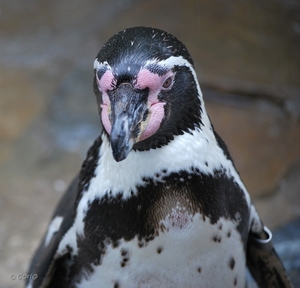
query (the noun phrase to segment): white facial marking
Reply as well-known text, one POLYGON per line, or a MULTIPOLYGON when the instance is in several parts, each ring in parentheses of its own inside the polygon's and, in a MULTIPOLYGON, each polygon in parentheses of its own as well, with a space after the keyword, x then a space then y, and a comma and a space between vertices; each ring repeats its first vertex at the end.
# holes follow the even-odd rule
POLYGON ((104 68, 107 69, 111 70, 111 68, 107 61, 101 62, 98 61, 98 59, 97 57, 94 61, 94 66, 93 64, 94 69, 98 70, 97 71, 104 68))

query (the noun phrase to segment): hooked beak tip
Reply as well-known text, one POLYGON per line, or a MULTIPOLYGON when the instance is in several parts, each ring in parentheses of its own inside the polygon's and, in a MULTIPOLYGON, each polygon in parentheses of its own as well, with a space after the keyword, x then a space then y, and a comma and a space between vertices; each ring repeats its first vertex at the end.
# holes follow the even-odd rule
POLYGON ((119 138, 119 137, 116 139, 111 139, 111 143, 113 158, 114 156, 115 161, 119 162, 124 160, 125 159, 126 159, 132 148, 134 143, 133 142, 132 140, 125 137, 125 139, 123 138, 119 138))
POLYGON ((127 157, 129 153, 125 153, 127 152, 123 150, 124 151, 113 151, 113 156, 116 162, 118 162, 122 161, 127 158, 127 157))

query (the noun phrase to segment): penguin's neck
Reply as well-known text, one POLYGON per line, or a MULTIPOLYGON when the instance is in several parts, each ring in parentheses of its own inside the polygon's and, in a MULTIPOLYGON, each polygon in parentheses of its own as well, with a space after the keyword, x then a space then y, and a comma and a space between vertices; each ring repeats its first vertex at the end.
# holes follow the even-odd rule
POLYGON ((105 134, 102 135, 102 143, 99 152, 99 158, 95 172, 95 177, 91 179, 89 189, 84 193, 89 193, 96 198, 100 198, 106 194, 113 196, 122 193, 123 197, 127 198, 137 193, 137 187, 145 185, 143 179, 150 178, 157 182, 162 181, 162 177, 181 171, 192 172, 193 169, 198 169, 205 174, 213 174, 215 171, 224 167, 232 168, 232 163, 225 156, 222 149, 218 145, 213 133, 203 133, 203 130, 197 129, 181 135, 175 136, 173 140, 167 145, 156 149, 151 149, 147 151, 131 151, 126 159, 120 162, 116 162, 113 157, 109 140, 105 134))

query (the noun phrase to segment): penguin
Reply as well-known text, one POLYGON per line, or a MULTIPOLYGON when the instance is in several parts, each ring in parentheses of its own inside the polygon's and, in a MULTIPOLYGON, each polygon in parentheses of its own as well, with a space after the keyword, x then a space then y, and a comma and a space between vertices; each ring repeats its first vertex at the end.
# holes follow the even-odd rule
POLYGON ((102 130, 100 135, 89 150, 80 171, 57 206, 47 231, 30 265, 29 273, 39 276, 27 281, 26 288, 47 287, 107 288, 144 287, 246 287, 247 266, 260 287, 293 287, 271 243, 272 234, 263 224, 235 167, 226 145, 215 131, 207 113, 192 59, 185 45, 172 35, 159 29, 148 27, 135 27, 121 31, 108 40, 95 58, 93 87, 97 102, 102 130))

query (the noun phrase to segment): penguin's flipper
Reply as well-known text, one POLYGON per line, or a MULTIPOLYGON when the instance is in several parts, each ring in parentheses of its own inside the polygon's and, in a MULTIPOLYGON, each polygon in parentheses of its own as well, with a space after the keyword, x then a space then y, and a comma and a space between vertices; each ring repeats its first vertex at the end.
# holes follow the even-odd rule
POLYGON ((48 230, 36 252, 32 260, 28 274, 31 275, 35 275, 34 279, 31 277, 27 279, 26 288, 54 287, 56 288, 68 286, 65 281, 69 280, 65 278, 61 279, 62 275, 66 275, 68 271, 63 271, 67 268, 65 264, 71 261, 70 259, 72 251, 68 245, 63 250, 58 252, 59 246, 68 231, 73 225, 76 215, 77 202, 83 191, 94 176, 93 172, 98 160, 98 150, 102 142, 101 137, 98 137, 88 151, 87 156, 82 166, 80 173, 74 179, 61 199, 52 217, 48 230))
POLYGON ((36 275, 36 279, 29 279, 25 286, 31 288, 40 287, 44 287, 51 277, 50 275, 53 275, 53 265, 54 257, 57 251, 60 242, 63 237, 68 230, 72 226, 74 219, 74 204, 76 200, 78 192, 78 184, 79 180, 78 175, 72 182, 68 189, 62 198, 54 213, 51 221, 48 230, 43 240, 37 250, 32 260, 29 270, 28 275, 36 275), (52 224, 57 227, 57 231, 53 230, 49 233, 50 228, 52 224), (61 222, 55 224, 54 222, 60 220, 61 218, 61 222))
POLYGON ((283 265, 276 252, 273 245, 272 240, 272 234, 270 230, 265 226, 261 234, 255 234, 251 232, 249 235, 247 247, 247 265, 252 275, 259 287, 264 288, 268 287, 281 288, 294 287, 290 280, 283 265))

